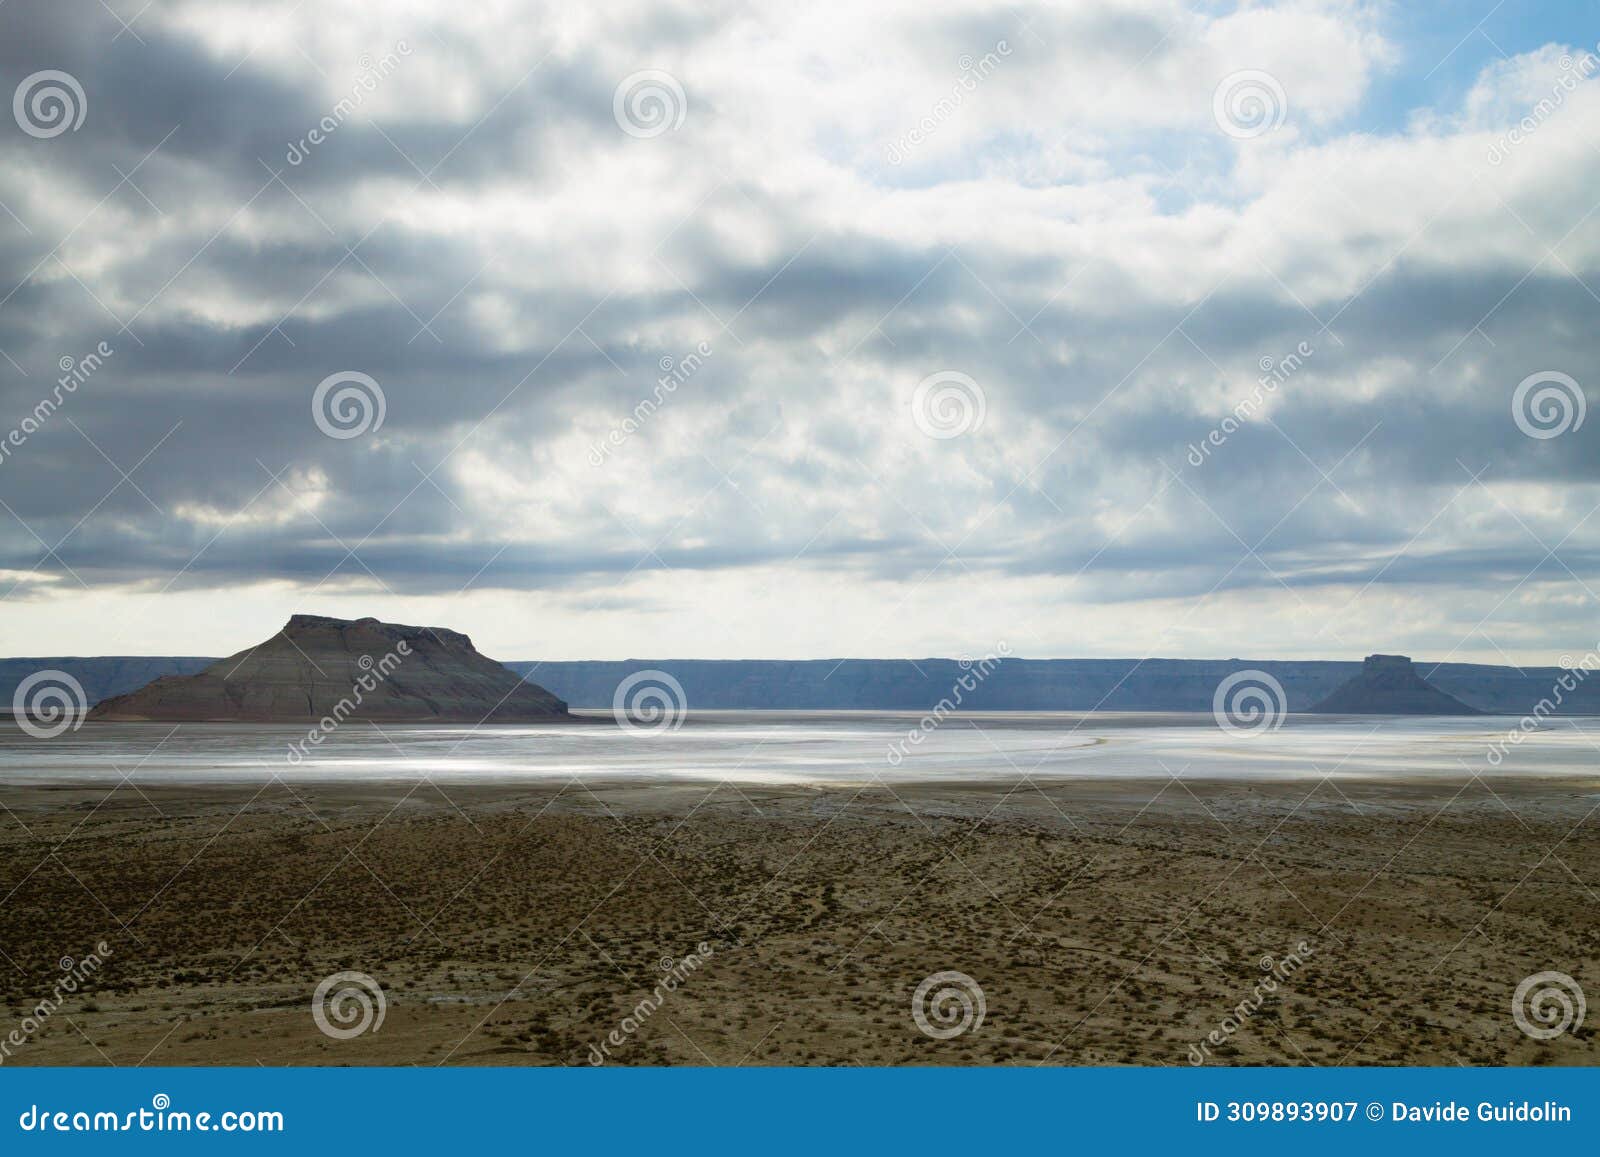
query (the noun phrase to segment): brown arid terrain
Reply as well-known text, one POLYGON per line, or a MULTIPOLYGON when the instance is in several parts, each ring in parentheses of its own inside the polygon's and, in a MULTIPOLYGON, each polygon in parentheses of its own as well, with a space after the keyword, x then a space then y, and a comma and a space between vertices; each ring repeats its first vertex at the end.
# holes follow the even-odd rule
POLYGON ((1513 1019, 1514 990, 1530 974, 1563 972, 1600 997, 1600 825, 1596 782, 1472 781, 1415 786, 1353 781, 1265 785, 1167 781, 843 789, 568 784, 510 789, 423 786, 212 788, 9 788, 0 825, 0 986, 6 1032, 23 1023, 73 964, 105 942, 103 965, 6 1056, 4 1064, 470 1065, 625 1064, 1186 1065, 1209 1032, 1208 1064, 1590 1064, 1600 1060, 1593 1020, 1539 1041, 1513 1019), (383 989, 384 1018, 346 1040, 321 1032, 311 1010, 318 982, 341 971, 366 973, 383 989), (958 972, 972 1010, 937 1000, 921 1010, 936 1039, 912 1015, 918 985, 941 972, 958 972))

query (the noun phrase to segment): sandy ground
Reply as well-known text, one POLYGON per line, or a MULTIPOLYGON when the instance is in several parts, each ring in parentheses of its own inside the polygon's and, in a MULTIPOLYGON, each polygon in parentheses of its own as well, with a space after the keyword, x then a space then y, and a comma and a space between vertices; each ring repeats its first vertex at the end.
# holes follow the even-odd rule
MULTIPOLYGON (((1570 974, 1600 999, 1600 781, 1266 784, 1144 781, 1033 786, 5 789, 0 817, 0 1041, 104 940, 104 965, 18 1045, 2 1046, 4 1064, 1589 1064, 1600 1058, 1590 1022, 1543 1042, 1521 1032, 1512 1016, 1514 990, 1531 973, 1570 974), (325 976, 367 973, 383 989, 384 1020, 351 1040, 318 1029, 313 991, 325 976), (943 1040, 919 1028, 913 999, 924 977, 954 971, 972 1003, 964 1030, 943 1040)), ((926 1001, 923 1020, 939 1035, 964 1025, 958 1002, 926 1001)))

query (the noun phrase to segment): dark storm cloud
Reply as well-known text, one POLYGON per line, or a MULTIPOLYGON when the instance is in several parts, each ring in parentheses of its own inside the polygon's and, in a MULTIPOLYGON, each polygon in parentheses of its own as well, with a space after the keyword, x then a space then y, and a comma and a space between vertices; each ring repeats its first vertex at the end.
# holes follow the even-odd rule
MULTIPOLYGON (((1554 441, 1527 438, 1511 420, 1511 390, 1530 372, 1593 366, 1593 300, 1583 251, 1529 272, 1544 246, 1488 247, 1457 262, 1449 248, 1387 229, 1317 241, 1309 229, 1264 254, 1226 253, 1227 214, 1111 211, 1126 189, 1081 203, 1018 199, 1044 182, 991 180, 949 209, 918 196, 890 206, 871 174, 819 166, 800 136, 767 141, 701 60, 684 133, 635 141, 613 119, 619 64, 685 56, 735 14, 658 8, 613 52, 530 35, 525 64, 494 80, 439 64, 492 58, 495 38, 413 28, 381 116, 346 118, 297 165, 284 158, 350 85, 342 73, 321 82, 290 53, 228 56, 203 45, 160 5, 118 40, 99 5, 11 2, 0 9, 0 80, 57 67, 81 77, 91 111, 82 131, 43 141, 9 130, 0 137, 0 196, 32 232, 0 216, 0 350, 0 426, 17 426, 51 390, 62 358, 115 349, 1 464, 0 568, 74 583, 211 586, 275 577, 309 585, 371 580, 402 593, 579 586, 588 578, 797 564, 904 582, 943 567, 1027 578, 1077 576, 1105 602, 1253 588, 1497 582, 1550 572, 1543 548, 1470 482, 1556 487, 1600 480, 1600 417, 1554 441), (988 420, 974 436, 945 443, 918 436, 909 411, 916 382, 940 369, 968 374, 983 388, 988 420), (346 441, 320 433, 311 410, 316 383, 345 369, 372 375, 385 395, 382 429, 346 441), (1263 357, 1280 360, 1306 341, 1316 352, 1198 466, 1187 457, 1254 387, 1263 357), (712 351, 664 396, 657 381, 704 343, 712 351), (595 446, 632 425, 595 465, 595 446)), ((916 50, 940 59, 1018 33, 992 14, 929 26, 916 50)), ((1109 51, 1138 59, 1162 39, 1158 21, 1108 15, 1081 31, 1109 51)), ((1560 561, 1592 567, 1600 526, 1579 529, 1560 561)), ((1565 194, 1530 218, 1557 238, 1573 224, 1565 194)), ((999 153, 1024 147, 1004 124, 980 142, 999 153)), ((1537 495, 1519 516, 1552 536, 1537 495)))

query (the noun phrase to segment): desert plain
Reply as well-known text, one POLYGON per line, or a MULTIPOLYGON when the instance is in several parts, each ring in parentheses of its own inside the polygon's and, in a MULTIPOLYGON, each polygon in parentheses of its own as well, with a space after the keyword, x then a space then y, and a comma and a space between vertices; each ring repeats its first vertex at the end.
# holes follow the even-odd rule
POLYGON ((1591 1064, 1600 1058, 1593 1021, 1540 1041, 1512 1018, 1513 993, 1525 976, 1556 969, 1600 992, 1600 778, 1494 779, 1464 775, 1447 781, 1034 781, 815 787, 574 781, 511 787, 443 786, 427 781, 354 787, 275 779, 264 786, 13 787, 4 792, 0 836, 0 1037, 25 1020, 74 962, 105 942, 103 966, 4 1058, 9 1065, 587 1065, 980 1065, 1189 1065, 1210 1033, 1204 1064, 1591 1064), (315 986, 339 971, 362 972, 382 989, 383 1019, 347 1040, 325 1034, 311 1013, 315 986), (930 1035, 913 1016, 918 984, 945 971, 971 979, 971 1007, 947 1006, 930 1035), (679 980, 654 1006, 644 1002, 670 974, 679 980))

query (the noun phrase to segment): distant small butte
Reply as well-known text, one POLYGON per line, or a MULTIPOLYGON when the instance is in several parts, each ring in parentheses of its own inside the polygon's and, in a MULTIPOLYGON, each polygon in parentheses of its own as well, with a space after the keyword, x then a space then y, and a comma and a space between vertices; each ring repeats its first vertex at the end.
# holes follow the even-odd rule
POLYGON ((1365 658, 1361 672, 1309 709, 1313 714, 1479 715, 1483 712, 1437 689, 1420 675, 1409 656, 1373 654, 1365 658))
POLYGON ((468 636, 449 629, 385 623, 371 617, 354 620, 295 614, 277 634, 253 647, 216 662, 193 675, 161 677, 134 691, 103 700, 88 713, 89 720, 180 722, 315 722, 328 718, 385 722, 518 723, 574 720, 565 702, 477 651, 468 636))

